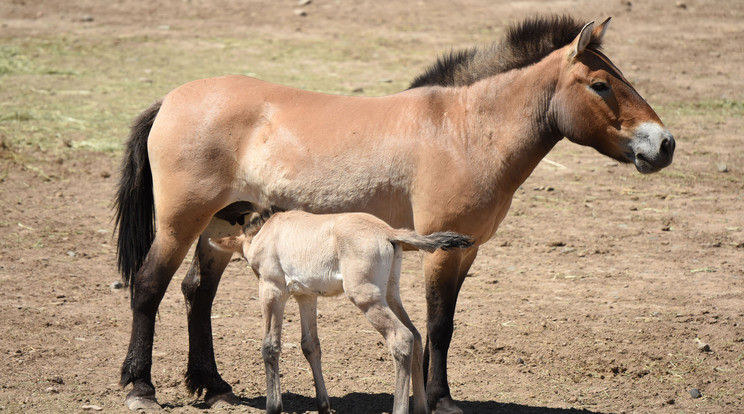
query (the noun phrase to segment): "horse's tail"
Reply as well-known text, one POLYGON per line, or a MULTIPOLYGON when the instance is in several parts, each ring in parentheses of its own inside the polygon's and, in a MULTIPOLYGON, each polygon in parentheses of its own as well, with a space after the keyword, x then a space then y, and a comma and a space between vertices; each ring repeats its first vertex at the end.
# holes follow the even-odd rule
POLYGON ((141 113, 132 125, 121 166, 121 175, 115 199, 115 226, 118 230, 117 258, 118 268, 122 275, 125 283, 130 285, 130 289, 134 290, 134 286, 131 282, 136 273, 142 265, 154 239, 154 205, 152 176, 147 149, 148 137, 154 121, 160 109, 162 102, 158 101, 141 113))
POLYGON ((410 230, 400 229, 402 230, 395 230, 390 238, 391 242, 400 242, 428 252, 433 252, 437 249, 448 250, 458 248, 466 248, 472 246, 475 241, 469 237, 458 233, 447 231, 434 233, 424 236, 410 230))

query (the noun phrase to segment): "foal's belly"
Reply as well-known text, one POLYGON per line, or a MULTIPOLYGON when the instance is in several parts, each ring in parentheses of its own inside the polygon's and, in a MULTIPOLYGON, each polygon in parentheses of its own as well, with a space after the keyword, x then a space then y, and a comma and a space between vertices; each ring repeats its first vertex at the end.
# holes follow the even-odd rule
POLYGON ((285 275, 287 289, 290 295, 295 296, 300 296, 304 295, 313 296, 334 296, 343 293, 343 280, 340 273, 334 271, 333 273, 322 275, 285 275))

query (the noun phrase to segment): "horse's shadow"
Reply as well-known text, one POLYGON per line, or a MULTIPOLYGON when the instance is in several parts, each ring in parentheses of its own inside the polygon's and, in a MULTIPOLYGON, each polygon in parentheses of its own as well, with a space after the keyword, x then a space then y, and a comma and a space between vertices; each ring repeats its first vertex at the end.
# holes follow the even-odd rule
MULTIPOLYGON (((532 406, 491 401, 457 401, 458 406, 467 414, 590 414, 601 414, 600 412, 573 408, 569 409, 532 406)), ((374 414, 389 413, 393 405, 393 395, 382 393, 375 394, 363 393, 349 393, 342 397, 331 397, 330 401, 333 411, 339 414, 374 414)), ((287 392, 282 394, 284 412, 292 413, 297 412, 315 411, 316 406, 314 398, 287 392)), ((241 398, 243 404, 262 410, 266 409, 266 398, 261 396, 256 398, 241 398)))

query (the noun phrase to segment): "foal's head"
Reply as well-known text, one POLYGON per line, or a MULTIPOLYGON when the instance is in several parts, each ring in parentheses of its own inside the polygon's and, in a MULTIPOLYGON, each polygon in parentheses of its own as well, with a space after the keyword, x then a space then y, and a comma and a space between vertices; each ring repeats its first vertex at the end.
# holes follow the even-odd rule
POLYGON ((250 221, 243 226, 241 234, 236 236, 230 236, 214 239, 210 238, 209 243, 219 250, 229 253, 239 253, 243 258, 247 258, 247 254, 253 239, 263 226, 275 213, 284 211, 276 207, 271 207, 259 213, 254 213, 250 221))
POLYGON ((609 23, 609 18, 595 29, 593 23, 587 24, 570 44, 556 52, 564 55, 559 79, 550 109, 550 115, 558 130, 571 141, 592 147, 604 154, 622 162, 632 162, 640 173, 655 172, 669 165, 672 161, 675 144, 673 136, 664 126, 654 111, 638 93, 613 63, 600 51, 599 46, 609 23))

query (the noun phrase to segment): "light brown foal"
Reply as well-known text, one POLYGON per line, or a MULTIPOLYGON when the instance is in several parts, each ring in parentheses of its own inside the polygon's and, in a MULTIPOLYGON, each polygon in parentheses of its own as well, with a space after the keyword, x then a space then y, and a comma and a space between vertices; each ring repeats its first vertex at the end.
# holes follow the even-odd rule
POLYGON ((443 57, 405 92, 383 97, 348 97, 309 92, 239 76, 197 80, 175 89, 137 118, 127 145, 116 204, 119 233, 118 261, 125 279, 131 283, 133 319, 129 349, 121 370, 121 386, 134 385, 125 402, 132 409, 157 406, 151 375, 153 334, 157 309, 170 281, 193 242, 198 239, 196 254, 182 287, 187 305, 190 343, 186 382, 189 392, 205 393, 207 403, 238 400, 218 373, 213 352, 210 313, 217 286, 231 255, 209 246, 207 238, 239 234, 243 214, 270 206, 320 213, 367 212, 395 227, 414 228, 420 235, 449 230, 471 236, 479 243, 467 249, 434 252, 424 258, 428 326, 424 364, 427 376, 426 390, 429 408, 439 413, 461 412, 450 397, 446 365, 458 292, 481 244, 492 238, 509 208, 514 193, 553 146, 564 137, 620 161, 634 164, 641 173, 656 172, 672 163, 675 141, 651 108, 599 48, 608 23, 580 25, 569 17, 531 18, 509 29, 504 40, 489 47, 471 49, 443 57))
POLYGON ((317 215, 299 211, 288 211, 271 215, 263 214, 246 226, 241 235, 210 239, 210 243, 227 252, 239 252, 248 262, 259 280, 259 294, 265 329, 262 351, 267 377, 267 413, 277 414, 282 412, 279 361, 283 315, 287 299, 292 295, 299 305, 302 331, 302 350, 312 370, 319 413, 330 413, 331 407, 321 368, 321 353, 317 330, 317 297, 345 294, 365 315, 369 321, 385 338, 395 363, 396 375, 393 414, 409 414, 409 385, 413 383, 413 413, 428 414, 424 387, 422 363, 423 352, 420 334, 411 321, 402 304, 399 292, 399 283, 402 258, 402 246, 432 252, 438 249, 466 248, 474 243, 469 238, 452 232, 438 232, 424 237, 406 229, 394 229, 378 218, 364 213, 353 213, 317 215))

